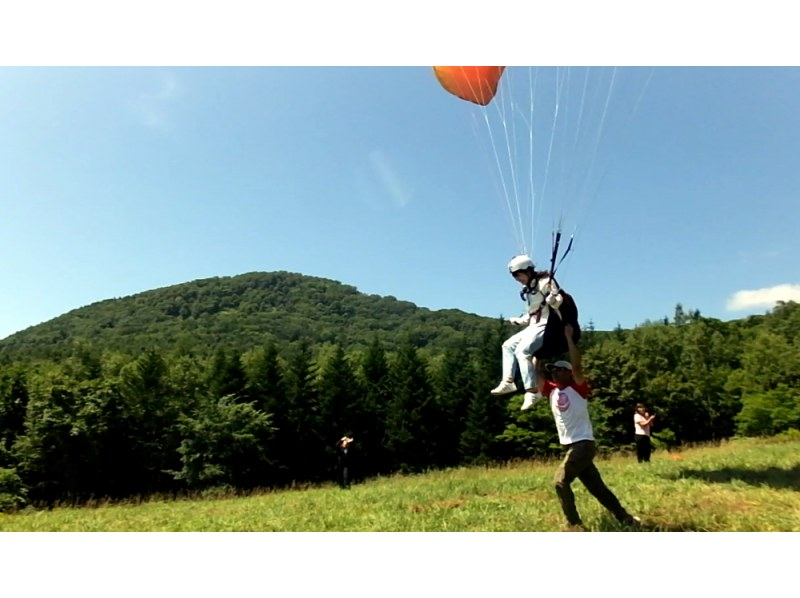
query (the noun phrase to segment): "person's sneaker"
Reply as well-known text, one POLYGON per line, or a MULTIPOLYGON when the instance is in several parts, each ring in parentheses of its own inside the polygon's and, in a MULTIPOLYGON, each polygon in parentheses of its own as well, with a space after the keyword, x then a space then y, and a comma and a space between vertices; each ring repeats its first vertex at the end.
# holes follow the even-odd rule
POLYGON ((632 527, 641 527, 641 519, 638 517, 630 515, 624 518, 621 522, 624 526, 625 525, 632 527))
POLYGON ((543 399, 543 395, 538 392, 535 393, 531 392, 526 392, 524 396, 524 400, 520 410, 526 410, 530 408, 539 401, 543 399))
POLYGON ((506 394, 515 393, 517 390, 516 383, 512 382, 503 381, 496 387, 489 392, 493 395, 502 395, 506 394))

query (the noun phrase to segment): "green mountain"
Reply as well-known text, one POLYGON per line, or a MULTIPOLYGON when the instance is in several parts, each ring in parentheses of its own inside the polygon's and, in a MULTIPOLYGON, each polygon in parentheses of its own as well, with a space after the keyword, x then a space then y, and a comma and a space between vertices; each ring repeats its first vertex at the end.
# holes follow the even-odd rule
POLYGON ((190 351, 196 354, 210 353, 220 346, 243 351, 271 340, 283 345, 307 339, 314 344, 335 343, 351 350, 367 346, 377 334, 387 349, 392 350, 401 339, 410 337, 417 346, 436 352, 449 348, 477 348, 487 332, 497 329, 496 320, 456 310, 430 310, 396 298, 361 293, 356 288, 332 280, 286 272, 255 272, 229 277, 214 277, 148 291, 126 297, 106 300, 76 309, 51 320, 19 332, 0 341, 0 353, 11 359, 57 359, 67 354, 76 340, 87 340, 95 349, 133 353, 152 348, 168 351, 190 351))

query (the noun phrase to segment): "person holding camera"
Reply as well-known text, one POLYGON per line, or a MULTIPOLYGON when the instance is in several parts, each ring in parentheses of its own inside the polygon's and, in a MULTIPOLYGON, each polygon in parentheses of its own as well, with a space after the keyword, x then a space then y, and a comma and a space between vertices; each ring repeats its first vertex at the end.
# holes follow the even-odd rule
POLYGON ((638 463, 649 462, 652 450, 650 434, 651 425, 656 416, 649 414, 644 404, 638 403, 635 410, 634 418, 635 438, 638 463))

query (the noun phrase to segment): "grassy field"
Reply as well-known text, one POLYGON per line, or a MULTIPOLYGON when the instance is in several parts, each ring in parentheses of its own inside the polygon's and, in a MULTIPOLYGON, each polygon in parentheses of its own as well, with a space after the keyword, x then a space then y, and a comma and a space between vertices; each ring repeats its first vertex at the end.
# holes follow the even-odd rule
MULTIPOLYGON (((494 468, 461 468, 413 476, 395 476, 367 481, 344 491, 334 486, 255 494, 250 496, 118 504, 0 514, 0 531, 407 531, 484 531, 551 532, 564 530, 564 520, 551 482, 557 462, 530 461, 494 468)), ((596 460, 606 482, 630 512, 642 518, 642 531, 800 531, 800 441, 742 439, 711 446, 689 448, 680 453, 655 452, 651 464, 638 464, 632 455, 616 455, 596 460)), ((607 514, 579 482, 574 483, 576 502, 589 531, 628 531, 607 514)))

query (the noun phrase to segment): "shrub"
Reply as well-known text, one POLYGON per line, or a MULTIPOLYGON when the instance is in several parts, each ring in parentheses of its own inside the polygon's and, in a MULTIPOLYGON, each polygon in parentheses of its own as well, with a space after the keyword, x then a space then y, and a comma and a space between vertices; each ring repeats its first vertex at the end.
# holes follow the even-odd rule
POLYGON ((27 490, 15 469, 0 468, 0 512, 4 512, 15 511, 25 506, 27 497, 27 490))

